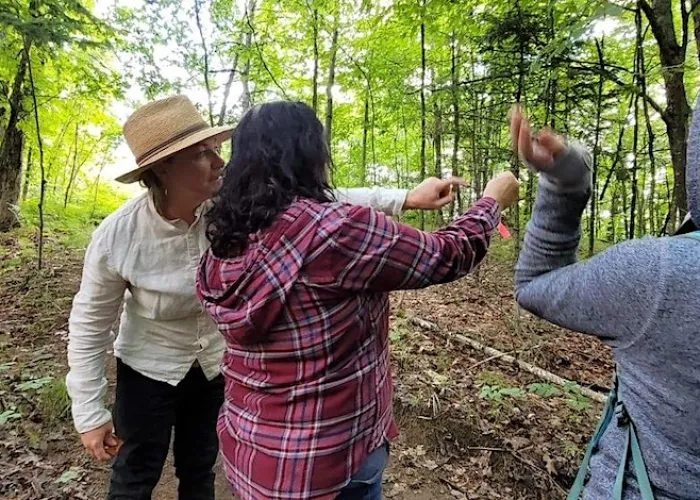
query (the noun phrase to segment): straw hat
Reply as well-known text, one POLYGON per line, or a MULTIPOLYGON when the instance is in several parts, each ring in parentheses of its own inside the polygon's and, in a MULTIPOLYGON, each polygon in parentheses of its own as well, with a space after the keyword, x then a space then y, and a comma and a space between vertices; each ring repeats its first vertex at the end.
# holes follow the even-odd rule
POLYGON ((139 181, 142 174, 158 161, 166 158, 177 152, 213 137, 223 141, 231 137, 234 127, 211 127, 202 117, 196 108, 186 96, 179 95, 149 103, 136 110, 128 119, 122 129, 128 145, 136 159, 136 168, 116 178, 117 182, 130 183, 139 181))

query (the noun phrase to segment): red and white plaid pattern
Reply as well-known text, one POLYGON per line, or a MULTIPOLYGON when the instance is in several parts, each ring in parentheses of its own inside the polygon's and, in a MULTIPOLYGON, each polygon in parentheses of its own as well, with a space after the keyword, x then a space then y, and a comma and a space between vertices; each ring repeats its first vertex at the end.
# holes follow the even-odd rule
POLYGON ((228 342, 222 366, 226 381, 226 399, 219 418, 218 429, 226 473, 239 499, 334 499, 372 450, 399 434, 393 418, 388 332, 389 290, 419 288, 456 279, 470 272, 486 256, 490 234, 500 220, 496 201, 484 198, 446 228, 429 234, 398 223, 373 209, 336 203, 322 204, 309 200, 296 200, 269 229, 254 236, 244 254, 234 259, 218 259, 209 252, 204 256, 196 290, 228 342))

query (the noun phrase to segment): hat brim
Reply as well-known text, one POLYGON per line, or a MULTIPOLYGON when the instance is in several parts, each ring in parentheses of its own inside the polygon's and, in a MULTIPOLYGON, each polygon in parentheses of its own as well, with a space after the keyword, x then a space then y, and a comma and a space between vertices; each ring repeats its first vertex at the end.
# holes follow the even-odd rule
POLYGON ((192 134, 178 141, 157 154, 145 160, 136 168, 115 178, 116 181, 121 183, 128 184, 134 183, 139 181, 143 173, 152 167, 155 163, 189 147, 193 146, 202 141, 212 138, 218 139, 222 142, 230 138, 235 127, 211 127, 192 134))

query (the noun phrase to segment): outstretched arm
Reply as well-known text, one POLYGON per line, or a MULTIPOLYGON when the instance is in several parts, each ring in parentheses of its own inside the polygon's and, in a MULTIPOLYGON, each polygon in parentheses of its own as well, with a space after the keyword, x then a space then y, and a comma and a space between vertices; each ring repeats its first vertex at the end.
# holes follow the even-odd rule
POLYGON ((440 179, 433 177, 426 179, 412 190, 385 188, 337 188, 334 192, 338 201, 361 206, 367 206, 389 215, 400 215, 403 210, 416 209, 432 210, 442 208, 454 200, 453 186, 467 186, 463 179, 455 178, 440 179))
POLYGON ((314 266, 319 272, 311 278, 317 283, 349 290, 388 291, 398 289, 419 288, 456 279, 473 270, 484 258, 489 244, 491 232, 499 222, 501 206, 505 208, 517 200, 518 188, 517 180, 508 172, 489 183, 484 192, 484 197, 460 217, 444 228, 434 232, 424 232, 407 225, 400 224, 369 208, 361 207, 330 208, 339 211, 336 217, 327 217, 319 230, 319 235, 324 244, 314 257, 322 265, 314 266))

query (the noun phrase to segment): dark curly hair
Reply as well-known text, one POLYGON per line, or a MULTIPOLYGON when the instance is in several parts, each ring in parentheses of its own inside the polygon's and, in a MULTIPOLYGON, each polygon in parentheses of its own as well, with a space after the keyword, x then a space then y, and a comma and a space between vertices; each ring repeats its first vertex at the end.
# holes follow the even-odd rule
POLYGON ((307 198, 322 202, 334 201, 329 182, 330 166, 330 155, 324 138, 323 127, 312 108, 305 104, 297 102, 276 101, 256 106, 248 111, 237 126, 232 138, 232 156, 226 168, 222 186, 207 217, 207 235, 214 255, 221 258, 234 257, 241 254, 247 247, 249 235, 270 227, 277 216, 282 212, 297 198, 307 198))

